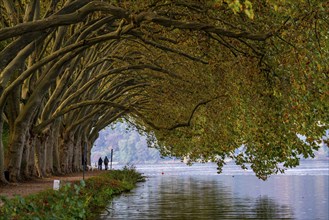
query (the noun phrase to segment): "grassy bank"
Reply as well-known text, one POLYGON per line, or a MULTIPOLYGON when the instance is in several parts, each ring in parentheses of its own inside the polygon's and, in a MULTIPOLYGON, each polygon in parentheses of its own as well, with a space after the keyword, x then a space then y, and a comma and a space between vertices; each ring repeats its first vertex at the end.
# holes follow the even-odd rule
POLYGON ((132 167, 126 167, 122 170, 115 170, 103 173, 103 174, 75 184, 71 183, 62 184, 60 190, 56 191, 51 189, 24 198, 19 196, 12 199, 1 197, 4 204, 0 209, 0 219, 6 220, 19 219, 31 219, 35 220, 42 219, 95 219, 105 208, 112 197, 126 191, 133 189, 138 181, 143 181, 143 177, 132 167))

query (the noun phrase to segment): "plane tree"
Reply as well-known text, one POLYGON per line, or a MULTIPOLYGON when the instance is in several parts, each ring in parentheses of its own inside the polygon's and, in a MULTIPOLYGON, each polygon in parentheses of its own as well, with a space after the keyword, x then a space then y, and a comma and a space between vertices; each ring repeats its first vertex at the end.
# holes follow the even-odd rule
MULTIPOLYGON (((225 158, 231 158, 244 169, 250 167, 260 179, 266 179, 270 174, 282 172, 287 168, 297 166, 301 158, 314 157, 313 151, 318 149, 325 131, 328 127, 328 52, 328 16, 325 12, 328 7, 327 3, 315 1, 294 4, 288 1, 279 5, 274 5, 272 9, 266 2, 253 3, 255 15, 254 19, 249 20, 242 16, 233 17, 226 25, 251 31, 261 29, 270 31, 284 23, 276 34, 264 41, 255 43, 248 40, 236 38, 232 39, 218 38, 211 33, 207 35, 206 41, 212 48, 203 47, 201 50, 212 56, 214 64, 200 70, 192 65, 190 69, 200 78, 193 78, 193 86, 189 88, 170 84, 162 83, 163 86, 151 94, 160 94, 156 100, 160 99, 165 102, 172 103, 172 97, 176 97, 178 92, 182 100, 188 101, 191 106, 175 104, 164 104, 150 112, 134 114, 139 123, 151 128, 148 132, 151 145, 158 148, 163 154, 190 158, 190 162, 197 161, 212 161, 218 163, 219 173, 225 163, 225 158), (218 87, 209 88, 210 83, 204 76, 209 77, 218 87), (199 101, 192 102, 190 96, 199 97, 199 101), (185 88, 179 93, 176 88, 185 88), (205 96, 198 96, 201 91, 205 96)), ((217 15, 216 19, 224 21, 227 15, 217 15)))
POLYGON ((9 135, 6 157, 2 140, 0 147, 0 165, 1 181, 5 182, 3 174, 5 167, 9 170, 11 182, 19 180, 22 176, 41 175, 56 172, 72 172, 81 169, 82 147, 87 144, 89 150, 101 129, 121 116, 131 117, 148 132, 161 152, 179 156, 187 156, 192 160, 217 161, 220 170, 227 155, 243 166, 249 162, 258 177, 265 179, 268 175, 281 171, 277 164, 283 162, 286 167, 297 166, 300 156, 309 157, 327 126, 328 113, 328 70, 327 66, 328 52, 327 38, 328 16, 326 12, 327 3, 319 1, 298 2, 290 1, 261 1, 257 2, 221 1, 93 1, 80 0, 72 1, 14 1, 1 2, 1 14, 0 91, 1 129, 8 127, 9 135), (295 134, 307 135, 307 143, 301 142, 295 134))

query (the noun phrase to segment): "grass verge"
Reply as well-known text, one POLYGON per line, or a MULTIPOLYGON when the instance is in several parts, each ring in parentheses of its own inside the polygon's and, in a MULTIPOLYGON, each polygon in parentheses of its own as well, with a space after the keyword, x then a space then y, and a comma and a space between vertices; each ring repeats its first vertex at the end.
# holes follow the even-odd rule
POLYGON ((25 197, 17 196, 13 199, 9 199, 5 197, 0 197, 0 199, 4 204, 0 208, 0 220, 30 219, 37 220, 45 219, 49 220, 54 219, 95 219, 105 208, 108 204, 110 199, 114 196, 124 192, 129 191, 134 188, 136 183, 144 180, 143 176, 135 170, 134 166, 127 166, 120 170, 113 170, 81 182, 78 184, 67 183, 61 186, 60 190, 56 191, 51 189, 32 195, 25 197))

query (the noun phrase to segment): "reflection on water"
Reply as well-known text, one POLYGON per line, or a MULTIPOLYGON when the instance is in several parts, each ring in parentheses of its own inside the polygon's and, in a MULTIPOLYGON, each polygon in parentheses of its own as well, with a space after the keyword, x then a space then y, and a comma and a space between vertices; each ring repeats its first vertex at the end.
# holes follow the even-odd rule
POLYGON ((263 218, 273 219, 278 218, 292 218, 293 214, 290 208, 286 206, 281 206, 271 199, 266 196, 260 196, 255 200, 249 197, 236 197, 230 187, 223 185, 223 181, 217 181, 214 177, 210 178, 199 177, 181 178, 174 177, 163 180, 159 185, 159 204, 154 207, 155 212, 150 216, 146 216, 150 219, 158 218, 165 219, 218 219, 230 218, 230 217, 238 219, 247 218, 252 218, 256 219, 263 218))
POLYGON ((173 165, 162 165, 151 168, 142 166, 137 168, 143 172, 149 177, 146 182, 138 184, 138 187, 131 192, 120 196, 114 199, 109 205, 106 211, 102 214, 101 219, 306 219, 308 220, 315 219, 328 220, 328 175, 280 175, 271 177, 268 181, 264 182, 257 179, 254 175, 243 173, 239 173, 234 168, 230 168, 234 175, 218 175, 212 171, 214 167, 207 165, 201 165, 189 167, 173 165))

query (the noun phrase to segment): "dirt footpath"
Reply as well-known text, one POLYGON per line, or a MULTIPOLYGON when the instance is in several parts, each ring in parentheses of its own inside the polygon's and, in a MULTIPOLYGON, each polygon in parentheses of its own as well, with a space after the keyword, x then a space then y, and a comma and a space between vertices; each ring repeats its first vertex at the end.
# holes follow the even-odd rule
MULTIPOLYGON (((36 179, 29 181, 23 182, 7 185, 4 186, 0 185, 0 195, 3 195, 9 197, 14 197, 15 195, 26 196, 30 194, 34 194, 47 189, 53 188, 53 184, 54 180, 60 180, 66 182, 68 182, 79 181, 83 179, 83 172, 78 172, 80 173, 76 173, 63 176, 54 176, 47 178, 40 179, 36 179)), ((101 174, 103 172, 108 172, 106 171, 89 171, 85 173, 85 179, 101 174)))

